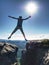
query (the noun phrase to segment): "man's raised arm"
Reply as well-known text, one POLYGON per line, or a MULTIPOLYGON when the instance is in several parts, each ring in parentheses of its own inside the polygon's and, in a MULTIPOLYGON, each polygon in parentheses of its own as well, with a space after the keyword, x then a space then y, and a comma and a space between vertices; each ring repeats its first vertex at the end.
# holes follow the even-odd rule
POLYGON ((26 20, 32 17, 30 16, 24 19, 22 20, 26 20))
POLYGON ((19 19, 11 16, 7 16, 14 19, 19 19))

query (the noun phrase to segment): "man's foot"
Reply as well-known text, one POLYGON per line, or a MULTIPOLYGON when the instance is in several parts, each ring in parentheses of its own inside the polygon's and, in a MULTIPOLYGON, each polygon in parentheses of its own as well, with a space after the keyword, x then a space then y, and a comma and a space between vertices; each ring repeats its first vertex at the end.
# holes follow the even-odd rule
POLYGON ((25 39, 26 41, 28 40, 26 39, 25 39))
POLYGON ((10 39, 12 37, 10 36, 7 38, 10 39))

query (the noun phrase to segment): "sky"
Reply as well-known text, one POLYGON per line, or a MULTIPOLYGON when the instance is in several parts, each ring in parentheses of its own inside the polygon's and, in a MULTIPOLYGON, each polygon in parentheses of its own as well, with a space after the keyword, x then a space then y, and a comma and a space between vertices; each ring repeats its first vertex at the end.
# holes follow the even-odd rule
MULTIPOLYGON (((49 36, 49 0, 0 0, 0 39, 7 39, 16 26, 17 24, 17 20, 12 19, 8 18, 8 15, 16 17, 23 16, 21 17, 25 18, 29 16, 31 15, 27 13, 24 9, 24 7, 25 7, 27 3, 32 2, 36 2, 38 6, 38 10, 35 15, 32 15, 31 18, 23 22, 23 29, 26 36, 26 38, 32 40, 30 39, 35 39, 39 38, 37 39, 42 38, 43 39, 44 38, 48 38, 49 36)), ((23 36, 19 30, 12 36, 11 40, 12 39, 14 40, 17 39, 15 40, 22 39, 20 40, 24 39, 23 36)))

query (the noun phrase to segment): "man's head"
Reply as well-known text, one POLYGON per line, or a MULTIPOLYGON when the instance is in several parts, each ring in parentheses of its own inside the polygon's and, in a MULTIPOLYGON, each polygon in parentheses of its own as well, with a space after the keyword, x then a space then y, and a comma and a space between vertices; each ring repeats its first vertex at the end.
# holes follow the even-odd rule
POLYGON ((22 19, 22 16, 19 16, 20 19, 22 19))

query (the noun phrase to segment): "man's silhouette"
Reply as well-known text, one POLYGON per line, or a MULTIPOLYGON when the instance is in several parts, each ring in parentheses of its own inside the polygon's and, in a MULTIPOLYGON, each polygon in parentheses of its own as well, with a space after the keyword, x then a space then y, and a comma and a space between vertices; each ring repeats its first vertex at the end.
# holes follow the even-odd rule
POLYGON ((14 19, 17 19, 18 20, 17 25, 11 34, 8 38, 9 40, 13 34, 14 34, 19 28, 22 33, 25 39, 26 40, 27 40, 23 31, 23 30, 22 26, 23 20, 26 20, 30 18, 32 16, 26 17, 28 18, 22 19, 22 16, 19 16, 19 18, 11 17, 13 16, 7 16, 14 19))

